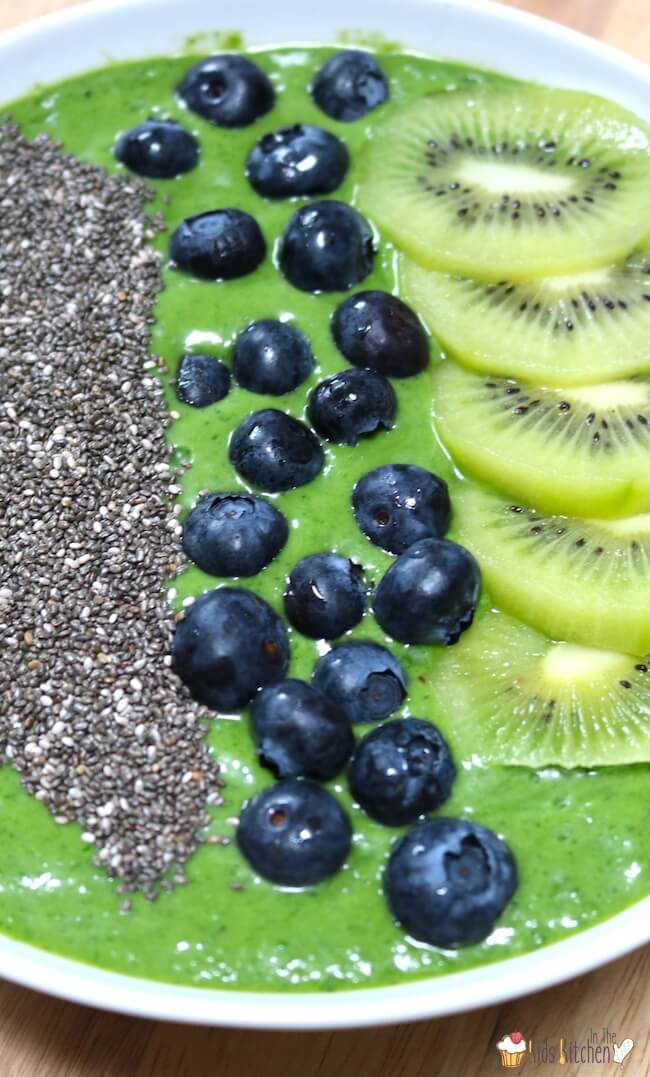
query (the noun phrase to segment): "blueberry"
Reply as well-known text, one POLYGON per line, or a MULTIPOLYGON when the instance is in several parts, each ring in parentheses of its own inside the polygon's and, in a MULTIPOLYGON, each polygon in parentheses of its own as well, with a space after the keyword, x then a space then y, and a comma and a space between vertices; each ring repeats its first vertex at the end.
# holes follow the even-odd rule
POLYGON ((373 610, 377 621, 387 634, 403 643, 422 644, 451 644, 456 642, 463 631, 471 625, 480 593, 481 580, 479 567, 473 556, 463 547, 452 542, 430 538, 417 542, 400 555, 381 580, 375 592, 373 610))
POLYGON ((265 240, 255 219, 249 214, 237 209, 228 208, 211 211, 187 218, 178 226, 172 235, 170 243, 170 257, 179 269, 202 280, 226 280, 238 278, 254 271, 263 260, 266 254, 265 240))
POLYGON ((357 746, 350 769, 349 782, 352 795, 368 815, 385 825, 400 826, 414 822, 418 817, 435 809, 448 799, 455 776, 455 768, 448 746, 437 728, 429 722, 415 718, 393 720, 373 730, 362 739, 357 746))
POLYGON ((349 155, 345 144, 333 134, 316 126, 297 124, 263 136, 250 153, 247 163, 247 176, 254 189, 262 196, 275 199, 299 196, 311 196, 331 193, 342 183, 349 165, 349 155))
POLYGON ((364 613, 366 594, 361 567, 350 560, 334 553, 317 553, 304 558, 297 563, 289 576, 285 602, 286 615, 294 627, 307 637, 330 639, 338 637, 359 623, 364 613))
POLYGON ((179 401, 197 408, 202 408, 219 401, 228 394, 230 387, 230 373, 225 364, 209 355, 201 354, 187 354, 182 357, 178 367, 175 386, 179 401))
POLYGON ((182 543, 186 555, 203 571, 215 576, 251 577, 257 574, 276 557, 285 544, 288 536, 288 524, 282 513, 268 502, 254 495, 237 493, 217 493, 202 497, 186 518, 183 526, 182 543))
POLYGON ((391 853, 384 879, 384 887, 390 909, 403 928, 415 939, 443 948, 452 948, 481 941, 491 933, 495 923, 512 897, 517 887, 517 866, 509 847, 492 831, 475 823, 456 818, 440 818, 420 823, 397 842, 391 853))
POLYGON ((290 324, 274 320, 261 320, 252 323, 238 337, 234 348, 233 371, 238 384, 252 392, 270 395, 283 395, 296 389, 312 372, 315 362, 310 346, 304 335, 290 324))
POLYGON ((313 202, 300 208, 289 220, 282 239, 279 259, 281 271, 294 287, 306 292, 327 292, 347 290, 368 275, 372 269, 374 253, 372 233, 366 221, 352 207, 340 202, 331 200, 313 202))
POLYGON ((311 424, 319 435, 334 442, 354 446, 360 437, 368 436, 382 429, 391 429, 397 408, 397 400, 392 386, 383 376, 367 370, 349 369, 325 378, 311 394, 308 406, 308 414, 311 424))
POLYGON ((401 666, 388 650, 377 644, 354 641, 337 645, 317 663, 313 676, 313 686, 337 704, 350 722, 371 722, 387 718, 400 706, 406 695, 407 678, 401 666))
POLYGON ((238 128, 249 125, 273 108, 275 96, 271 82, 265 73, 248 58, 236 55, 219 55, 206 58, 193 65, 187 72, 177 88, 181 100, 194 112, 215 125, 228 128, 238 128))
POLYGON ((346 50, 334 54, 316 74, 312 87, 312 96, 319 108, 333 119, 346 122, 357 120, 387 100, 389 94, 386 76, 372 55, 358 50, 346 50))
POLYGON ((130 171, 149 178, 160 179, 174 178, 193 169, 197 165, 199 154, 199 146, 195 137, 180 126, 176 121, 150 119, 120 135, 114 150, 116 159, 125 165, 130 171))
POLYGON ((429 361, 429 342, 425 329, 414 312, 397 297, 383 291, 366 291, 353 294, 342 302, 333 314, 331 328, 336 345, 345 358, 356 366, 368 368, 389 377, 403 378, 415 375, 424 370, 429 361))
POLYGON ((352 505, 356 521, 360 529, 373 543, 392 553, 402 553, 415 542, 422 539, 443 537, 450 525, 451 507, 447 484, 439 477, 415 465, 381 465, 363 476, 355 485, 352 496, 352 505))
POLYGON ((233 433, 229 449, 231 463, 238 473, 249 483, 269 492, 282 492, 308 483, 318 475, 324 464, 323 450, 314 434, 305 424, 281 411, 273 409, 263 409, 252 413, 243 420, 233 433))
POLYGON ((354 748, 354 738, 350 724, 338 708, 307 683, 297 680, 286 680, 262 689, 254 699, 251 710, 252 724, 260 761, 279 778, 304 777, 322 781, 329 780, 339 773, 348 761, 354 748))
POLYGON ((241 813, 237 833, 237 840, 240 850, 256 872, 266 879, 279 885, 298 887, 313 885, 334 874, 341 868, 349 853, 352 833, 348 817, 333 796, 320 786, 310 780, 288 779, 262 791, 246 803, 241 813))
POLYGON ((194 699, 215 710, 229 712, 243 709, 260 687, 283 679, 286 675, 289 659, 289 644, 286 630, 280 618, 265 601, 248 591, 238 588, 224 587, 206 593, 194 602, 176 628, 172 646, 173 668, 180 678, 189 688, 194 699))

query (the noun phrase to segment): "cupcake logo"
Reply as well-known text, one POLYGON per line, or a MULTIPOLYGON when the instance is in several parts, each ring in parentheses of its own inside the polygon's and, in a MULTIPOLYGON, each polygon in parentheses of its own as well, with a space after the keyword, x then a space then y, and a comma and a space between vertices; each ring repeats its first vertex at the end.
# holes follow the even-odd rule
POLYGON ((514 1068, 518 1067, 522 1064, 527 1048, 526 1041, 522 1033, 517 1030, 503 1037, 496 1046, 500 1054, 501 1062, 502 1066, 506 1068, 514 1068))
POLYGON ((560 1037, 559 1042, 537 1041, 534 1045, 532 1040, 527 1041, 521 1032, 514 1031, 504 1036, 496 1045, 503 1068, 514 1069, 521 1066, 527 1054, 535 1066, 577 1064, 600 1064, 607 1065, 616 1064, 620 1071, 634 1047, 634 1040, 629 1037, 625 1038, 619 1043, 615 1033, 604 1027, 600 1031, 591 1029, 588 1036, 582 1040, 560 1037))

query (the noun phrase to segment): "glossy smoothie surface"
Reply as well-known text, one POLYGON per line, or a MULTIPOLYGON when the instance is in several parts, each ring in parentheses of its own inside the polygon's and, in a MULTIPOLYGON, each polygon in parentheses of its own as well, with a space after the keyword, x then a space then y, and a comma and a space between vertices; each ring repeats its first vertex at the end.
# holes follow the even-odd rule
MULTIPOLYGON (((206 837, 231 839, 229 845, 207 841, 187 865, 188 881, 151 903, 136 895, 131 912, 123 913, 114 883, 92 864, 93 848, 82 843, 77 825, 58 826, 38 802, 26 795, 12 769, 0 770, 0 925, 7 934, 52 951, 121 972, 180 983, 215 987, 320 990, 384 984, 468 967, 529 951, 614 914, 649 893, 650 841, 650 767, 642 765, 589 772, 486 767, 478 757, 458 758, 458 779, 442 814, 468 816, 502 833, 520 864, 520 889, 486 942, 451 953, 411 942, 391 920, 381 892, 381 869, 398 831, 375 824, 351 804, 343 778, 331 786, 351 814, 355 837, 348 865, 332 880, 304 892, 284 891, 258 879, 236 851, 233 820, 243 800, 272 777, 255 762, 247 714, 210 720, 206 733, 224 770, 226 806, 216 809, 206 837)), ((177 416, 169 431, 179 459, 192 462, 183 479, 182 506, 187 511, 201 490, 241 490, 227 457, 228 434, 250 411, 271 406, 303 418, 308 389, 324 376, 346 366, 329 336, 329 318, 342 296, 303 294, 286 283, 274 265, 278 238, 296 203, 269 203, 255 194, 243 175, 246 156, 261 134, 298 122, 314 123, 338 133, 348 145, 352 163, 346 182, 331 197, 354 202, 355 180, 369 130, 391 110, 414 98, 500 77, 389 50, 379 57, 390 81, 391 102, 357 123, 339 124, 323 115, 312 103, 307 84, 332 49, 291 47, 257 51, 254 58, 271 76, 278 96, 274 110, 250 127, 233 132, 211 126, 180 106, 172 91, 191 62, 187 57, 117 65, 38 91, 10 108, 29 138, 45 131, 79 157, 118 171, 111 149, 117 134, 153 115, 177 118, 201 140, 200 167, 177 180, 152 183, 157 193, 151 209, 163 213, 170 232, 185 216, 225 206, 240 207, 256 216, 268 242, 268 256, 261 268, 247 278, 225 283, 200 283, 166 267, 151 350, 166 359, 171 377, 183 351, 205 351, 229 362, 235 336, 253 320, 277 317, 295 322, 312 344, 318 367, 308 382, 286 398, 266 398, 235 387, 226 399, 201 411, 179 404, 168 384, 169 404, 177 416)), ((355 480, 379 463, 416 463, 454 481, 450 466, 432 433, 430 371, 393 384, 400 404, 395 429, 351 447, 326 445, 326 467, 314 482, 275 499, 290 521, 290 538, 281 555, 256 578, 243 582, 281 611, 285 577, 300 556, 334 549, 362 564, 369 584, 376 583, 392 559, 364 538, 351 515, 350 496, 355 480)), ((431 692, 439 652, 434 648, 401 646, 385 640, 370 612, 350 636, 386 642, 409 673, 409 694, 402 713, 435 720, 454 747, 454 731, 437 711, 431 692)), ((393 248, 379 236, 375 270, 359 287, 398 290, 393 248)), ((308 679, 322 647, 292 631, 291 675, 308 679)), ((221 583, 192 568, 170 586, 174 604, 221 583)), ((169 231, 157 240, 166 251, 169 231)))

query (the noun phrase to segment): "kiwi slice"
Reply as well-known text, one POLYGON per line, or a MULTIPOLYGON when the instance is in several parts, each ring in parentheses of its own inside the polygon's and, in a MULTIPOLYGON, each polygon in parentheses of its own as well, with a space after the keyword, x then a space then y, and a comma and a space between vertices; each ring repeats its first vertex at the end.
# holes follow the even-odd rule
POLYGON ((514 380, 470 373, 446 359, 434 371, 434 412, 436 429, 442 441, 464 472, 483 479, 515 498, 533 497, 536 507, 546 512, 598 517, 625 516, 650 510, 650 378, 622 381, 563 390, 534 387, 514 380))
POLYGON ((599 650, 565 642, 555 642, 501 612, 491 611, 484 615, 454 647, 446 649, 435 668, 434 691, 446 719, 452 747, 458 756, 476 756, 486 762, 535 767, 557 765, 567 768, 616 765, 650 761, 650 656, 643 659, 614 651, 599 650))
POLYGON ((650 249, 636 251, 620 264, 523 283, 502 279, 493 283, 428 271, 402 256, 400 270, 402 291, 446 349, 468 367, 481 371, 520 378, 552 386, 579 385, 650 373, 650 249))
POLYGON ((393 112, 392 116, 376 129, 365 154, 359 193, 360 206, 400 248, 424 266, 491 280, 525 280, 604 266, 624 258, 650 228, 650 129, 638 118, 614 104, 585 93, 530 86, 490 89, 478 88, 424 98, 393 112))
POLYGON ((555 639, 642 656, 650 650, 650 513, 613 520, 582 519, 564 515, 547 515, 468 483, 462 483, 454 498, 454 521, 460 540, 477 556, 486 586, 498 606, 555 639))

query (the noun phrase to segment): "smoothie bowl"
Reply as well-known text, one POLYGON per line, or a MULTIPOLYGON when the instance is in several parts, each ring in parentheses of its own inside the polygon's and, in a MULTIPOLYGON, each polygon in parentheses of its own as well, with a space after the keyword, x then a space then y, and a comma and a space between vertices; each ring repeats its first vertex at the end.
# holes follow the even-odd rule
POLYGON ((577 974, 648 940, 650 761, 650 468, 650 121, 647 70, 614 52, 550 25, 496 7, 412 1, 399 9, 359 3, 349 32, 350 12, 285 4, 271 19, 253 3, 233 18, 199 2, 96 5, 6 36, 1 44, 2 311, 0 448, 10 496, 3 530, 0 819, 0 972, 21 982, 91 1003, 175 1019, 277 1027, 332 1026, 414 1018, 481 1005, 577 974))

